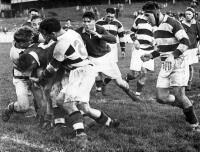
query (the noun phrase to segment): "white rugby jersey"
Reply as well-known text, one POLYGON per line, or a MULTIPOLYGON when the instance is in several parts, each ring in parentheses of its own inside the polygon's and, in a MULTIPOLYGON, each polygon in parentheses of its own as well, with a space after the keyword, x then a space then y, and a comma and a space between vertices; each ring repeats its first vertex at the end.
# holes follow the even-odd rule
POLYGON ((54 51, 53 56, 57 61, 62 62, 62 65, 65 66, 70 67, 68 68, 81 67, 90 64, 90 61, 86 58, 88 58, 88 54, 83 41, 80 35, 76 32, 70 29, 68 29, 65 33, 57 38, 57 42, 54 51))
POLYGON ((23 76, 24 74, 18 70, 17 69, 16 70, 18 61, 20 54, 22 54, 24 51, 24 49, 20 49, 15 47, 14 44, 13 45, 10 50, 10 58, 13 63, 14 71, 13 69, 13 74, 16 76, 23 76))

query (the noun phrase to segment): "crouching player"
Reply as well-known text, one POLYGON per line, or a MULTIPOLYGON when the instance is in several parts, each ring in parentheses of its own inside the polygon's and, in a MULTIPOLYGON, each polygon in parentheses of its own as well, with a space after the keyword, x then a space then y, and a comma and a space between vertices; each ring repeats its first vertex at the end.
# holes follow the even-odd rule
POLYGON ((13 83, 15 87, 17 97, 17 101, 15 102, 11 102, 2 112, 2 120, 6 122, 10 119, 11 115, 15 112, 23 112, 23 113, 28 111, 30 107, 29 108, 30 91, 29 86, 30 82, 29 77, 31 73, 30 69, 25 72, 21 72, 21 71, 18 67, 18 60, 21 54, 23 54, 24 50, 30 46, 32 44, 33 40, 33 35, 34 37, 33 30, 29 27, 25 26, 20 28, 14 33, 14 42, 12 47, 10 51, 10 57, 13 63, 13 83))
POLYGON ((119 122, 117 120, 113 120, 109 117, 103 112, 99 110, 90 107, 89 100, 90 96, 90 92, 93 86, 98 72, 96 70, 94 65, 87 59, 88 57, 87 52, 82 39, 80 35, 76 32, 69 29, 66 31, 62 29, 59 21, 53 18, 49 18, 51 19, 46 19, 41 22, 40 27, 40 31, 44 37, 51 37, 51 39, 57 40, 55 48, 53 54, 53 58, 46 68, 43 72, 38 81, 39 83, 45 80, 53 75, 56 71, 62 67, 65 67, 70 70, 69 76, 69 80, 67 86, 64 86, 65 99, 62 105, 63 109, 67 112, 71 120, 74 129, 76 134, 76 141, 78 147, 85 150, 87 143, 87 136, 85 133, 84 128, 83 117, 80 110, 87 114, 101 124, 112 127, 116 127, 119 126, 119 122))

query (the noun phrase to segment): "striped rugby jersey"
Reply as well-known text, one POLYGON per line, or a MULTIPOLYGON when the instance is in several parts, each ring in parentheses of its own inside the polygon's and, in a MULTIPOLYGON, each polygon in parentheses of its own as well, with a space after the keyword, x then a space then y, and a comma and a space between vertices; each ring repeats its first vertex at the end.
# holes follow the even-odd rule
POLYGON ((103 18, 99 19, 97 22, 96 20, 96 24, 103 26, 108 32, 117 37, 118 35, 120 43, 121 51, 125 51, 125 41, 124 34, 124 30, 123 26, 121 22, 115 18, 114 19, 113 21, 108 23, 105 19, 106 18, 103 18))
POLYGON ((186 51, 189 45, 189 40, 188 36, 185 31, 183 27, 179 21, 167 15, 165 15, 163 20, 161 24, 157 27, 154 33, 154 35, 157 47, 159 52, 162 57, 167 57, 169 53, 170 54, 176 50, 178 50, 182 52, 186 51))
POLYGON ((133 37, 131 36, 134 34, 135 34, 138 41, 139 41, 140 45, 140 49, 147 51, 152 51, 154 48, 154 41, 153 32, 153 28, 147 21, 144 16, 145 15, 139 15, 135 20, 131 29, 132 32, 135 32, 129 36, 133 37))
POLYGON ((60 65, 65 66, 63 67, 74 69, 72 68, 81 67, 90 64, 90 62, 87 58, 88 56, 87 51, 84 45, 84 43, 80 35, 76 32, 74 30, 68 29, 65 33, 57 38, 57 40, 56 45, 54 49, 53 55, 54 61, 53 59, 47 67, 48 72, 49 71, 53 71, 51 70, 57 71, 60 65))

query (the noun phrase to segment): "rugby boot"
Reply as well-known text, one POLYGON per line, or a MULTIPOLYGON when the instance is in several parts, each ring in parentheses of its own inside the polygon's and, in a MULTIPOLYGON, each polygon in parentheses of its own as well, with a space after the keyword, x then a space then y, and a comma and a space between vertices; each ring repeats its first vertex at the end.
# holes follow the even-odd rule
POLYGON ((109 127, 114 128, 120 127, 119 126, 120 124, 119 120, 115 119, 114 119, 112 120, 111 121, 109 127))
POLYGON ((14 113, 14 102, 10 103, 7 107, 8 108, 5 108, 2 112, 2 120, 5 122, 7 122, 10 118, 13 113, 14 113))

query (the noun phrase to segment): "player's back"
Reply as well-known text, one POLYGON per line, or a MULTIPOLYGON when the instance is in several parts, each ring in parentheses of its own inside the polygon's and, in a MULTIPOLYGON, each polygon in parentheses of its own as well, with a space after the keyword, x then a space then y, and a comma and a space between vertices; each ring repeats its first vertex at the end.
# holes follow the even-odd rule
POLYGON ((53 56, 59 61, 69 66, 76 67, 83 66, 87 64, 88 64, 89 61, 87 60, 88 54, 83 41, 81 37, 78 33, 73 30, 68 29, 64 34, 57 38, 58 41, 57 42, 55 47, 53 56))

